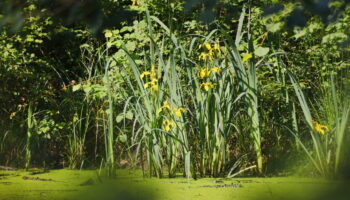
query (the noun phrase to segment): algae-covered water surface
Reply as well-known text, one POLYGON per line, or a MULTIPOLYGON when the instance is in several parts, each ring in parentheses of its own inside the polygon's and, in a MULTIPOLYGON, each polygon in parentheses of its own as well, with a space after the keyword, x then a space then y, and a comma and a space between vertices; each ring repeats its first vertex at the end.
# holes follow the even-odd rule
POLYGON ((205 178, 196 180, 183 178, 166 178, 162 179, 150 178, 142 178, 141 171, 131 170, 119 170, 115 179, 103 179, 96 170, 52 170, 45 173, 41 173, 21 171, 0 171, 0 200, 9 200, 24 199, 31 200, 52 199, 56 200, 91 199, 111 199, 116 200, 123 199, 139 199, 170 200, 181 199, 179 200, 192 199, 208 200, 215 199, 235 199, 240 200, 263 199, 318 199, 325 196, 338 185, 331 182, 320 179, 289 177, 259 178, 241 178, 223 179, 205 178))

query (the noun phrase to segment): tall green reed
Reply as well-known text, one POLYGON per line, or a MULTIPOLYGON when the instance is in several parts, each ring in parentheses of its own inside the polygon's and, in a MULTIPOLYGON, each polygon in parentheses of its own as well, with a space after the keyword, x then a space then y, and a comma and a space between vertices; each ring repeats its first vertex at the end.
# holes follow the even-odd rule
POLYGON ((106 144, 107 148, 106 153, 106 159, 108 171, 108 175, 112 177, 115 175, 115 171, 114 156, 114 120, 115 120, 113 116, 114 104, 112 91, 111 87, 111 83, 109 75, 109 70, 111 60, 107 60, 107 61, 105 65, 105 74, 104 79, 105 87, 108 97, 108 109, 107 114, 108 118, 107 120, 108 124, 107 127, 108 133, 106 136, 106 144))
MULTIPOLYGON (((251 121, 251 137, 256 156, 257 169, 259 174, 263 174, 263 157, 261 147, 261 137, 258 106, 258 95, 257 77, 256 70, 258 61, 256 59, 254 55, 253 39, 250 30, 250 17, 248 17, 247 29, 248 41, 248 52, 242 57, 238 50, 238 47, 242 41, 244 33, 243 30, 244 21, 246 13, 246 7, 243 7, 238 26, 235 40, 232 40, 228 34, 224 32, 229 43, 227 44, 228 50, 229 59, 234 70, 237 76, 237 80, 241 91, 246 93, 244 100, 246 105, 248 109, 248 115, 251 121)), ((250 9, 247 15, 250 16, 250 9)))
POLYGON ((114 58, 110 56, 111 48, 109 37, 106 37, 107 41, 102 45, 96 49, 92 49, 93 44, 85 44, 82 46, 83 58, 84 63, 82 63, 86 70, 86 79, 74 85, 73 86, 73 92, 79 90, 84 93, 83 105, 73 119, 74 129, 73 135, 69 137, 69 148, 71 152, 71 156, 74 161, 77 153, 84 152, 86 134, 93 129, 95 129, 96 142, 95 153, 96 153, 99 140, 99 131, 103 132, 105 154, 105 158, 101 160, 101 167, 103 163, 107 171, 107 176, 111 177, 115 177, 115 134, 114 130, 116 129, 115 118, 115 104, 118 86, 115 81, 115 73, 114 69, 115 65, 114 58), (91 123, 93 119, 95 123, 91 123))
POLYGON ((91 112, 89 107, 91 103, 87 100, 84 100, 83 104, 79 110, 74 114, 72 121, 72 134, 68 135, 68 150, 67 154, 68 162, 68 167, 71 169, 75 169, 79 167, 82 168, 84 163, 85 155, 85 145, 86 135, 90 127, 89 128, 91 121, 90 123, 91 112))
POLYGON ((225 59, 224 50, 217 41, 211 39, 216 31, 215 29, 211 34, 204 38, 204 42, 200 46, 200 53, 197 64, 191 68, 188 79, 191 80, 192 90, 189 95, 192 101, 193 109, 193 117, 195 126, 193 132, 199 143, 199 152, 198 170, 201 175, 208 175, 216 177, 224 174, 230 159, 229 155, 230 151, 229 139, 233 131, 234 126, 232 122, 235 111, 235 103, 246 93, 239 93, 236 86, 236 80, 233 71, 225 59))
POLYGON ((25 154, 25 169, 29 170, 31 159, 31 138, 33 134, 34 123, 33 112, 33 104, 31 101, 28 106, 27 115, 27 135, 26 139, 25 154))
POLYGON ((115 133, 114 131, 116 127, 115 120, 115 112, 118 112, 115 109, 116 94, 119 88, 115 85, 114 78, 112 75, 113 67, 116 67, 113 56, 111 56, 111 48, 110 41, 109 37, 106 37, 107 41, 101 48, 97 49, 96 53, 97 59, 95 68, 101 69, 95 72, 94 80, 95 78, 97 83, 94 88, 99 88, 99 92, 95 93, 97 99, 101 99, 102 104, 102 108, 97 110, 96 116, 102 115, 102 119, 97 118, 96 120, 101 120, 103 129, 105 145, 105 166, 107 170, 107 175, 112 178, 116 176, 115 165, 115 133), (102 109, 102 113, 100 113, 101 109, 102 109))
MULTIPOLYGON (((81 47, 82 55, 81 59, 82 65, 85 69, 85 75, 80 82, 72 82, 70 86, 73 93, 80 91, 83 95, 79 101, 74 111, 74 115, 72 117, 70 122, 72 131, 71 133, 67 135, 68 143, 67 157, 68 161, 68 168, 73 169, 82 168, 84 164, 86 157, 85 153, 86 149, 86 137, 91 128, 94 113, 92 108, 94 103, 93 98, 93 94, 90 87, 91 83, 95 81, 97 74, 98 70, 93 68, 96 68, 96 61, 94 58, 93 51, 91 50, 89 45, 85 44, 85 45, 81 47)), ((66 100, 64 103, 68 106, 74 106, 74 100, 66 100)))

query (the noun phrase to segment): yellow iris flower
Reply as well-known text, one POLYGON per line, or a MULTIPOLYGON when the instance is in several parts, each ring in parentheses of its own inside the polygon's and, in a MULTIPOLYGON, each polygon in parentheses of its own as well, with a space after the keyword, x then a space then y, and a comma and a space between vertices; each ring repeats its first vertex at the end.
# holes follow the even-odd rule
POLYGON ((176 128, 177 126, 175 122, 171 122, 170 120, 164 120, 163 123, 164 127, 167 132, 171 130, 171 128, 176 128))
POLYGON ((181 114, 187 111, 184 108, 180 107, 176 108, 172 108, 169 103, 168 100, 166 100, 162 103, 164 104, 159 108, 157 112, 158 112, 158 114, 165 110, 167 110, 171 112, 172 111, 174 111, 176 117, 180 117, 183 115, 181 114))
POLYGON ((201 69, 198 73, 198 77, 200 77, 202 79, 210 76, 211 71, 207 68, 205 68, 201 69))
POLYGON ((214 50, 216 50, 220 55, 221 51, 220 46, 218 44, 214 44, 214 50))
POLYGON ((158 91, 158 84, 152 84, 151 89, 155 91, 158 91))
POLYGON ((205 82, 207 83, 203 83, 199 86, 206 91, 209 91, 210 88, 214 88, 215 86, 215 85, 209 82, 205 82))
POLYGON ((153 64, 151 67, 151 71, 146 71, 142 73, 141 72, 140 78, 142 79, 146 76, 150 76, 150 80, 157 79, 157 75, 155 71, 155 67, 153 64))
POLYGON ((323 134, 321 135, 325 135, 328 131, 329 133, 329 128, 327 126, 319 124, 319 123, 313 120, 312 122, 314 126, 314 130, 317 132, 323 134))
POLYGON ((176 108, 174 109, 175 113, 175 116, 180 117, 181 117, 183 112, 187 112, 186 111, 185 109, 180 107, 181 108, 176 108))
POLYGON ((211 51, 207 52, 209 53, 204 53, 204 52, 200 54, 199 59, 200 60, 205 60, 203 61, 208 60, 212 61, 213 59, 213 52, 211 51))
POLYGON ((206 43, 208 42, 204 43, 204 47, 209 51, 213 49, 212 48, 210 44, 211 43, 206 43))
POLYGON ((158 109, 158 113, 162 112, 165 108, 166 109, 170 111, 172 110, 171 106, 169 105, 168 100, 166 100, 163 102, 163 106, 162 106, 158 109))
POLYGON ((152 90, 157 91, 158 89, 158 80, 157 79, 153 79, 153 80, 144 84, 144 88, 146 89, 150 87, 152 90))
MULTIPOLYGON (((203 46, 205 50, 205 52, 202 52, 199 56, 199 60, 204 60, 204 61, 208 60, 212 61, 213 60, 214 50, 219 54, 221 53, 221 50, 219 45, 218 44, 214 44, 214 46, 211 46, 211 44, 207 42, 203 44, 203 46)), ((199 48, 202 48, 202 45, 200 45, 199 48)))
POLYGON ((214 67, 210 70, 214 73, 218 73, 222 70, 218 67, 214 67))
POLYGON ((158 83, 157 74, 156 74, 154 65, 151 66, 151 71, 146 71, 142 73, 141 72, 140 78, 142 79, 147 76, 151 77, 150 78, 150 81, 144 84, 144 88, 147 89, 145 88, 150 88, 155 91, 159 90, 158 89, 158 83))
POLYGON ((144 72, 140 75, 141 80, 142 79, 146 76, 148 76, 152 73, 148 71, 146 71, 144 72))

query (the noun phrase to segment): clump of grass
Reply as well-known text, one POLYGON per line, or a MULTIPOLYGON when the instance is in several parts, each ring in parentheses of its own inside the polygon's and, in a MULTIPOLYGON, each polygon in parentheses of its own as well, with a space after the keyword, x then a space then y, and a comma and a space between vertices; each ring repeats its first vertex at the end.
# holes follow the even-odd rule
POLYGON ((147 13, 148 29, 150 37, 150 43, 149 56, 145 60, 146 69, 141 73, 132 55, 125 51, 136 82, 136 87, 133 86, 131 78, 126 77, 134 94, 138 94, 135 104, 127 105, 133 107, 140 128, 134 133, 138 134, 141 132, 139 149, 142 153, 142 143, 146 148, 148 164, 152 176, 152 170, 156 176, 161 177, 163 173, 164 164, 168 166, 169 175, 173 176, 180 161, 184 162, 185 173, 189 176, 191 170, 196 169, 202 175, 218 176, 224 174, 230 160, 229 155, 231 148, 228 141, 234 131, 234 124, 232 124, 232 118, 239 109, 235 109, 235 103, 244 97, 248 110, 248 114, 252 121, 251 134, 257 158, 258 172, 262 173, 262 164, 261 141, 257 103, 257 78, 253 59, 242 58, 236 47, 242 38, 242 31, 245 9, 244 9, 240 19, 237 38, 231 49, 220 46, 219 40, 213 39, 217 30, 212 31, 208 36, 203 37, 203 42, 198 46, 199 53, 193 55, 198 57, 190 60, 198 38, 193 39, 189 48, 184 48, 177 37, 171 33, 170 29, 157 18, 147 13), (153 21, 159 24, 175 46, 166 53, 157 44, 153 36, 152 23, 153 21), (187 76, 181 77, 177 74, 179 69, 185 69, 187 76), (193 137, 197 141, 188 141, 188 137, 193 137), (185 118, 190 116, 189 123, 185 123, 185 118), (198 149, 192 146, 199 144, 198 149), (247 70, 245 65, 250 66, 247 70), (190 108, 189 112, 184 112, 190 108))
MULTIPOLYGON (((308 102, 302 90, 293 74, 289 73, 290 78, 304 115, 306 121, 310 129, 310 136, 311 134, 313 148, 311 150, 306 147, 300 139, 298 139, 302 147, 312 162, 315 168, 322 176, 329 177, 334 177, 339 176, 339 170, 344 163, 345 158, 344 155, 345 136, 347 133, 347 128, 349 121, 350 105, 346 88, 337 86, 332 74, 327 82, 326 86, 319 96, 317 107, 312 115, 312 110, 309 106, 308 102)), ((297 137, 297 136, 292 130, 291 132, 297 137)))

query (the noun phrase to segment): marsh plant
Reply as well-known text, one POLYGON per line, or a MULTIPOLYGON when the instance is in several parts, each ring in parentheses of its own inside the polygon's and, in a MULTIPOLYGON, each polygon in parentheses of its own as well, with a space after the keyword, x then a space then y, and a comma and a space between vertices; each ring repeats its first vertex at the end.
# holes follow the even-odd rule
MULTIPOLYGON (((227 168, 233 168, 231 154, 234 146, 230 145, 229 140, 235 131, 235 125, 231 122, 238 113, 237 102, 243 101, 247 107, 247 114, 251 120, 251 140, 256 153, 257 167, 259 173, 263 174, 263 164, 261 148, 261 140, 258 111, 256 66, 269 51, 259 46, 257 55, 262 59, 255 62, 254 55, 254 49, 247 49, 248 53, 242 54, 237 50, 243 37, 243 25, 246 8, 241 15, 236 38, 233 43, 220 42, 220 31, 215 29, 207 36, 194 37, 187 50, 182 41, 172 34, 169 28, 156 17, 147 15, 147 19, 150 42, 150 48, 142 67, 137 65, 134 57, 125 50, 131 67, 137 87, 132 86, 132 80, 128 79, 130 87, 137 96, 131 97, 135 103, 131 105, 140 128, 135 131, 138 135, 141 131, 141 144, 145 146, 150 173, 162 178, 164 164, 168 167, 169 176, 174 176, 178 166, 182 161, 186 176, 190 176, 191 171, 198 173, 202 176, 219 176, 227 173, 227 168), (153 28, 153 23, 160 25, 167 36, 157 43, 155 37, 152 36, 153 28), (169 41, 175 47, 166 50, 158 45, 169 41), (193 137, 195 141, 188 140, 193 137)), ((139 145, 138 152, 142 152, 143 147, 139 145)))
POLYGON ((309 127, 312 140, 312 150, 308 149, 300 139, 298 139, 301 145, 307 154, 313 165, 320 174, 326 177, 340 176, 339 172, 346 159, 344 158, 346 150, 345 146, 348 135, 349 134, 347 129, 349 122, 350 106, 348 98, 349 98, 348 86, 344 85, 344 82, 341 84, 335 80, 333 74, 323 82, 323 87, 315 104, 316 109, 309 108, 310 102, 306 97, 300 86, 293 75, 290 73, 290 77, 304 115, 306 123, 309 127))

